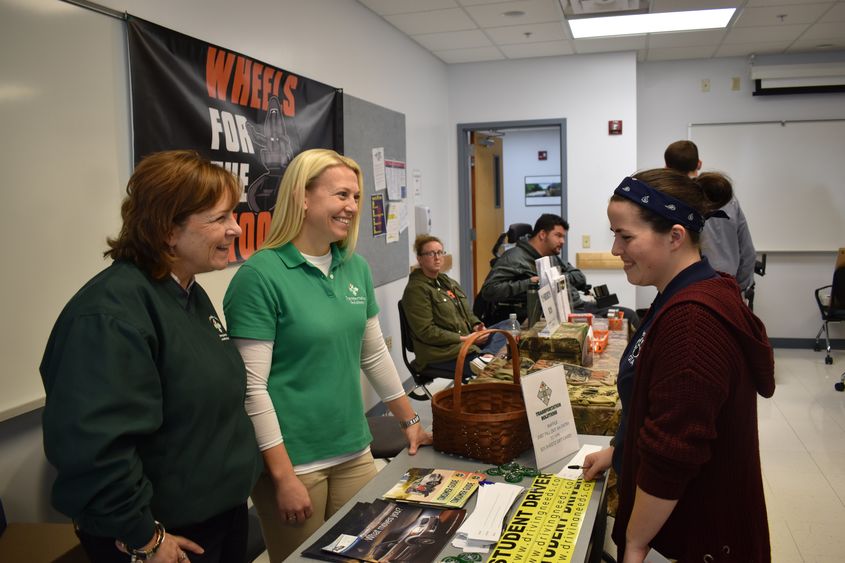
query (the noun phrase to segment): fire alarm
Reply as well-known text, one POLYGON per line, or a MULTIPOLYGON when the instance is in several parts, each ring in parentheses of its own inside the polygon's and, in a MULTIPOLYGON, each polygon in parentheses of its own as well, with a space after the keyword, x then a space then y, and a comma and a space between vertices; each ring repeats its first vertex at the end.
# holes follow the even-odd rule
POLYGON ((610 120, 608 123, 608 135, 622 135, 622 120, 610 120))
POLYGON ((543 161, 547 160, 547 151, 543 150, 539 151, 538 152, 538 160, 543 161))

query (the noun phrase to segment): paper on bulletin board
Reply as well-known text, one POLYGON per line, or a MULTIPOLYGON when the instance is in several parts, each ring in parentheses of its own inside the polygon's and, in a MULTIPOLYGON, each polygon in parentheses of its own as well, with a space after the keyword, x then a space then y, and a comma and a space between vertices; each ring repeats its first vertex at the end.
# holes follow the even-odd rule
POLYGON ((377 147, 372 149, 373 179, 374 177, 374 192, 382 191, 386 189, 385 165, 384 152, 384 147, 377 147))
POLYGON ((537 465, 541 470, 568 455, 578 450, 580 446, 567 387, 564 369, 560 364, 543 370, 524 375, 520 379, 537 465))
POLYGON ((384 194, 373 194, 371 199, 372 237, 384 235, 386 232, 386 222, 384 204, 384 194))
POLYGON ((405 205, 400 202, 389 202, 387 214, 387 227, 386 242, 389 243, 397 242, 399 239, 401 231, 400 224, 401 219, 400 216, 402 212, 401 208, 405 205))
POLYGON ((406 163, 392 160, 385 160, 385 170, 388 199, 392 201, 399 201, 407 197, 406 163))

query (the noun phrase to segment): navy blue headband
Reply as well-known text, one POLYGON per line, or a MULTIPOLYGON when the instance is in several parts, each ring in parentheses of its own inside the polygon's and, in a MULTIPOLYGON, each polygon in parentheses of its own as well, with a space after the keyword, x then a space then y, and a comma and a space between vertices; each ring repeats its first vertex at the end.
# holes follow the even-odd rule
POLYGON ((723 211, 719 210, 710 214, 705 217, 693 208, 680 200, 657 190, 645 183, 633 177, 625 177, 613 193, 625 198, 640 206, 645 208, 668 220, 681 225, 687 229, 699 233, 703 231, 706 219, 710 217, 728 217, 723 211))

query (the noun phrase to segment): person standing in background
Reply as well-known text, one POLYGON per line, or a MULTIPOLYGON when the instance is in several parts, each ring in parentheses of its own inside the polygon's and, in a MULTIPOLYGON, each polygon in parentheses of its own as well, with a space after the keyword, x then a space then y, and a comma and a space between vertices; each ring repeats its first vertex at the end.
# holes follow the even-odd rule
POLYGON ((328 149, 311 149, 298 154, 288 166, 281 182, 271 226, 262 248, 244 263, 233 278, 224 298, 224 310, 231 334, 248 370, 246 410, 251 416, 266 466, 252 494, 272 563, 284 560, 377 473, 369 445, 372 439, 365 416, 360 374, 362 370, 407 436, 411 456, 420 446, 433 443, 431 435, 422 428, 419 417, 413 410, 385 344, 377 316, 379 310, 369 266, 362 257, 354 253, 359 227, 359 202, 363 196, 362 173, 356 162, 328 149))
MULTIPOLYGON (((735 195, 721 209, 728 218, 708 221, 701 236, 701 250, 703 255, 707 256, 713 269, 730 274, 736 278, 744 295, 754 282, 754 270, 756 259, 756 252, 745 216, 735 195)), ((664 152, 665 166, 692 177, 699 176, 702 163, 699 157, 698 148, 692 141, 682 140, 670 144, 664 152)), ((732 189, 731 180, 720 174, 703 173, 699 185, 706 190, 721 190, 732 189)), ((715 193, 711 197, 717 197, 715 193)))

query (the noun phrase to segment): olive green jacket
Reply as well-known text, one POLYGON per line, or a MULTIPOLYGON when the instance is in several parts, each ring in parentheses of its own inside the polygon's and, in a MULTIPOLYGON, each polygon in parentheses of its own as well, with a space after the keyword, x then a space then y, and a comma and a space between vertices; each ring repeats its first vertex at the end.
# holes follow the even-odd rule
MULTIPOLYGON (((456 359, 462 346, 461 336, 473 332, 473 327, 481 322, 472 312, 464 291, 456 281, 441 272, 436 279, 428 278, 420 269, 416 269, 411 273, 403 295, 402 304, 410 329, 417 363, 422 367, 433 362, 442 362, 456 359), (450 290, 455 297, 449 297, 450 290)), ((481 350, 474 345, 471 350, 477 353, 481 350)))

